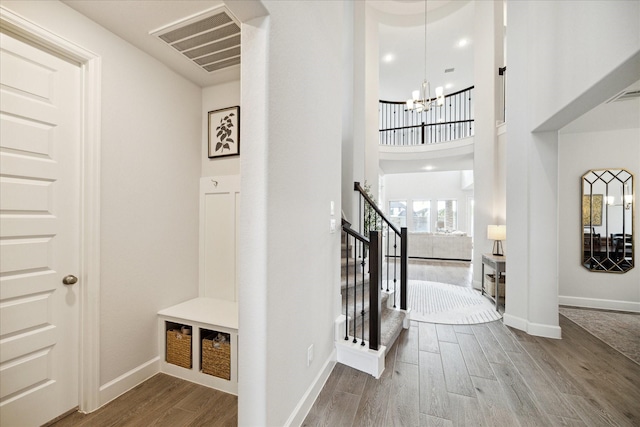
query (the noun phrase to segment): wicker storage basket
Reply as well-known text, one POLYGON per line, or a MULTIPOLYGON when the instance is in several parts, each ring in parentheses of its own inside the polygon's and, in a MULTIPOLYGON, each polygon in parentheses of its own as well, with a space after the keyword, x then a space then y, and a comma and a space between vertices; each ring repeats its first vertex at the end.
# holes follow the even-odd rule
POLYGON ((202 372, 214 376, 227 380, 231 380, 231 371, 230 367, 231 363, 230 335, 226 334, 214 334, 207 337, 202 340, 202 372))
POLYGON ((166 361, 169 363, 186 368, 191 369, 192 365, 191 348, 191 342, 192 338, 191 335, 182 334, 179 330, 174 330, 167 330, 166 337, 166 361))
MULTIPOLYGON (((495 274, 485 274, 485 291, 491 296, 495 297, 495 274)), ((505 297, 505 277, 503 274, 500 279, 500 297, 505 297)))

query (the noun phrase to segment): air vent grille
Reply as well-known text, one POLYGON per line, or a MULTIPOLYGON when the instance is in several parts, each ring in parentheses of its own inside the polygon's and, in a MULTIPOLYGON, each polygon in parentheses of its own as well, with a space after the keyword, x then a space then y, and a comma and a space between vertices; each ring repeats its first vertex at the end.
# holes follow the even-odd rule
POLYGON ((196 66, 209 73, 240 64, 241 44, 240 25, 226 7, 222 6, 196 16, 186 19, 179 22, 152 32, 150 34, 172 47, 196 66))

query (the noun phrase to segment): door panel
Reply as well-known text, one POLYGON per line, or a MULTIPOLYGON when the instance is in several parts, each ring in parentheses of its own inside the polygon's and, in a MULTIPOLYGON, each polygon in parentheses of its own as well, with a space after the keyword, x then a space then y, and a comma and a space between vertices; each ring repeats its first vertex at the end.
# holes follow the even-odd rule
POLYGON ((68 274, 79 276, 80 208, 79 200, 80 108, 80 70, 78 66, 5 34, 0 34, 0 341, 0 424, 26 426, 43 424, 78 405, 79 305, 81 280, 73 286, 62 285, 62 278, 68 274))

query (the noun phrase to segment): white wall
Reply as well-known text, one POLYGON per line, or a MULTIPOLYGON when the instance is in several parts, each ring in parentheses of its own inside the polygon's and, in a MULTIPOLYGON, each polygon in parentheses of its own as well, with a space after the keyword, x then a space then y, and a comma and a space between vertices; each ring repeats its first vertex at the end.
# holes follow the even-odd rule
POLYGON ((407 224, 410 232, 414 229, 410 226, 412 200, 431 200, 431 232, 436 232, 437 212, 437 200, 457 200, 458 230, 469 232, 467 216, 468 208, 468 197, 473 195, 473 190, 462 190, 462 171, 444 171, 442 172, 433 172, 398 174, 388 174, 384 176, 384 205, 380 207, 387 215, 389 211, 389 201, 396 200, 402 200, 407 202, 408 213, 407 224))
POLYGON ((474 190, 475 197, 474 226, 473 283, 476 288, 481 288, 482 273, 481 254, 492 251, 493 241, 487 240, 486 227, 491 224, 504 224, 504 219, 496 211, 496 199, 498 194, 497 139, 496 133, 498 82, 497 68, 503 66, 502 44, 503 40, 503 8, 501 2, 491 1, 479 1, 475 3, 474 53, 474 99, 480 100, 475 103, 474 114, 474 190))
POLYGON ((152 360, 158 355, 156 314, 158 310, 196 296, 198 279, 198 180, 200 172, 200 157, 201 90, 157 61, 58 1, 29 2, 25 1, 3 1, 3 5, 41 26, 97 54, 102 58, 101 213, 100 384, 104 384, 152 360))
POLYGON ((640 240, 640 211, 637 207, 640 170, 640 128, 610 131, 579 133, 559 133, 559 192, 559 253, 561 257, 559 272, 559 292, 561 304, 585 306, 607 309, 628 310, 640 311, 640 263, 638 259, 640 240), (607 169, 610 168, 624 168, 634 174, 636 198, 634 238, 636 267, 624 274, 590 272, 582 266, 580 262, 582 255, 581 203, 580 186, 582 175, 591 169, 607 169))
POLYGON ((640 71, 637 64, 640 50, 640 28, 637 24, 640 13, 640 3, 620 1, 568 1, 532 2, 508 2, 508 21, 507 138, 507 207, 509 251, 508 262, 509 279, 504 323, 532 334, 559 338, 561 333, 558 323, 558 274, 563 265, 558 260, 558 130, 562 127, 635 81, 640 71))
MULTIPOLYGON (((219 109, 236 106, 240 105, 240 80, 208 87, 202 89, 202 148, 201 152, 202 166, 201 176, 234 175, 240 174, 240 156, 216 158, 212 159, 208 158, 208 112, 219 109)), ((243 126, 243 111, 240 107, 240 126, 243 126)), ((243 142, 241 138, 240 143, 240 154, 242 155, 243 142)))
POLYGON ((337 315, 336 302, 339 298, 340 233, 329 234, 330 200, 335 202, 336 218, 339 225, 341 186, 341 158, 343 5, 339 2, 312 1, 298 2, 264 1, 270 16, 243 24, 242 104, 243 108, 242 200, 239 268, 240 336, 239 361, 239 425, 256 426, 284 426, 334 353, 333 323, 337 315), (314 344, 314 362, 307 367, 307 348, 314 344))

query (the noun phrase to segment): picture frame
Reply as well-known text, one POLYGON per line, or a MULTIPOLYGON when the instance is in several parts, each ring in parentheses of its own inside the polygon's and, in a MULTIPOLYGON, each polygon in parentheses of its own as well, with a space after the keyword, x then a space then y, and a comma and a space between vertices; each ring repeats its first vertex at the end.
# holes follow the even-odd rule
POLYGON ((240 106, 234 106, 208 112, 208 159, 232 156, 238 156, 240 153, 240 106))

